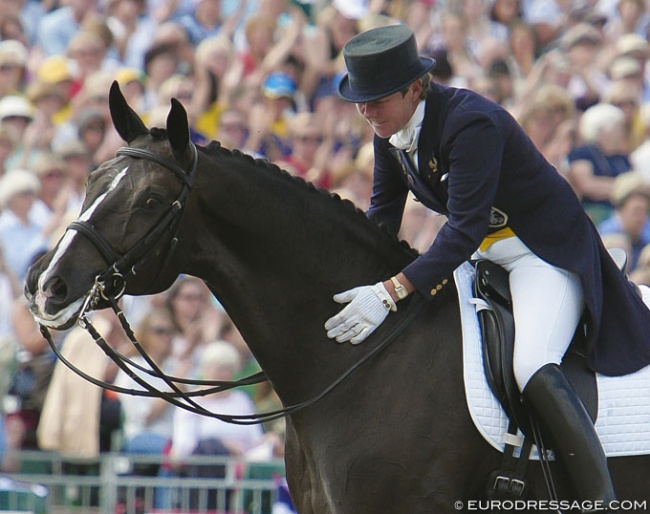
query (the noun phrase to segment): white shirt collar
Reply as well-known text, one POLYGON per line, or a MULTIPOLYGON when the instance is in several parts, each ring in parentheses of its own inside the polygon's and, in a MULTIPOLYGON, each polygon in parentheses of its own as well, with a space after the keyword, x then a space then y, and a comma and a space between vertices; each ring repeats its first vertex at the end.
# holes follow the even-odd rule
POLYGON ((419 102, 419 103, 414 113, 406 126, 390 137, 389 141, 393 146, 411 153, 416 150, 419 136, 424 117, 425 107, 425 101, 423 100, 419 102))

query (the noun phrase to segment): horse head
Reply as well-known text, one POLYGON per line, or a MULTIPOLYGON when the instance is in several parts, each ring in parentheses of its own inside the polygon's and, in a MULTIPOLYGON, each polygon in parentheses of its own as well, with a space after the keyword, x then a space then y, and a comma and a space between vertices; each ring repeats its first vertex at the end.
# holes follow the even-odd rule
POLYGON ((40 323, 51 328, 66 328, 72 325, 84 310, 106 306, 109 298, 116 299, 123 293, 134 294, 154 293, 166 289, 178 275, 161 265, 171 255, 176 241, 176 233, 192 182, 192 172, 197 160, 196 148, 190 143, 187 113, 177 99, 172 99, 166 130, 147 128, 133 109, 128 105, 117 84, 113 82, 109 97, 110 111, 116 130, 129 146, 120 149, 117 157, 102 164, 90 174, 80 217, 69 225, 57 245, 30 268, 24 288, 33 314, 40 323))

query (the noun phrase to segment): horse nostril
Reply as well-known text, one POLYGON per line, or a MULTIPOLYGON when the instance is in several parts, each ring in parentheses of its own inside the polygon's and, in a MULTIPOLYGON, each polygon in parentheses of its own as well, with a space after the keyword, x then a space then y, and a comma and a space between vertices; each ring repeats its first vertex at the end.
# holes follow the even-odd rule
POLYGON ((67 297, 68 289, 64 281, 57 277, 53 277, 47 281, 44 287, 43 293, 45 297, 51 300, 62 300, 67 297))

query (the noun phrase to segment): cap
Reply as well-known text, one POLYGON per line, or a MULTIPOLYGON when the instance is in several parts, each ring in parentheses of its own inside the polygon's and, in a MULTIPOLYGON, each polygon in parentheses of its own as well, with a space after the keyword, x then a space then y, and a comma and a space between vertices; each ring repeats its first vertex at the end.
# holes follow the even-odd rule
POLYGON ((11 199, 18 194, 25 192, 39 193, 40 185, 39 180, 33 172, 21 169, 13 169, 0 178, 0 209, 5 208, 11 199))
POLYGON ((55 153, 60 157, 64 159, 71 157, 79 157, 88 156, 89 152, 87 146, 79 139, 74 138, 68 141, 55 148, 55 153))
POLYGON ((267 76, 262 85, 262 93, 265 97, 273 99, 285 97, 292 98, 296 91, 296 85, 292 78, 287 74, 283 72, 274 72, 267 76))
POLYGON ((622 56, 615 59, 609 66, 609 75, 612 80, 618 80, 624 78, 642 74, 642 69, 640 63, 634 58, 626 56, 622 56))
POLYGON ((602 44, 602 37, 599 31, 592 25, 585 23, 579 23, 568 30, 563 36, 561 42, 563 49, 570 49, 578 45, 588 45, 597 46, 602 44))
POLYGON ((1 42, 0 43, 0 64, 13 64, 19 66, 23 66, 27 63, 28 52, 25 46, 20 42, 16 40, 6 40, 1 42))
POLYGON ((633 34, 625 34, 618 39, 615 45, 615 51, 617 56, 638 54, 647 58, 650 54, 650 45, 645 38, 637 34, 631 33, 633 34))
POLYGON ((0 99, 0 121, 10 117, 21 117, 29 119, 33 119, 34 113, 34 109, 32 105, 25 97, 18 95, 8 95, 0 99))

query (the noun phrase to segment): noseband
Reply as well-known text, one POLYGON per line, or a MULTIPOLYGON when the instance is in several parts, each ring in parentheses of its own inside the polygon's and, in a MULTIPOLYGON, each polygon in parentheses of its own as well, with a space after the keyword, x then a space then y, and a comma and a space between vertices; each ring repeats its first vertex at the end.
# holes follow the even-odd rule
MULTIPOLYGON (((124 294, 126 287, 126 277, 137 274, 138 269, 149 259, 152 252, 159 244, 164 234, 168 232, 172 234, 169 243, 170 248, 166 256, 166 263, 171 257, 178 241, 176 236, 182 213, 185 207, 189 193, 193 185, 198 162, 198 154, 195 144, 189 143, 192 151, 192 162, 188 173, 175 162, 142 148, 123 147, 118 150, 117 155, 152 161, 172 172, 183 183, 183 188, 177 198, 151 231, 123 255, 118 255, 105 237, 88 221, 78 220, 69 224, 66 230, 74 230, 86 237, 100 253, 109 267, 106 271, 98 275, 95 280, 95 286, 90 294, 87 302, 91 308, 99 302, 99 295, 107 300, 107 293, 117 300, 124 294)), ((157 276, 150 287, 157 281, 157 276)), ((165 269, 164 264, 160 269, 165 269)))

